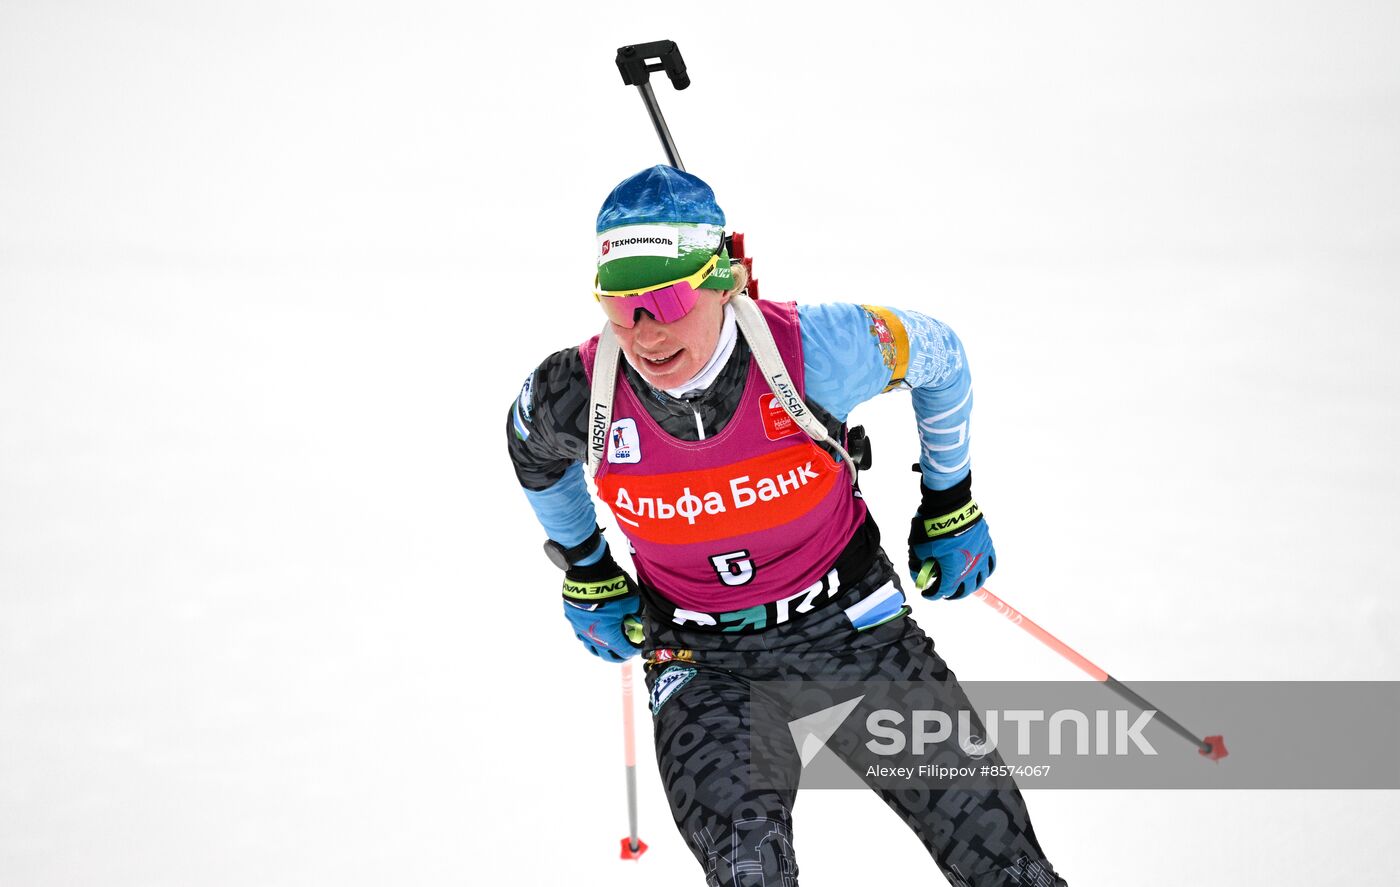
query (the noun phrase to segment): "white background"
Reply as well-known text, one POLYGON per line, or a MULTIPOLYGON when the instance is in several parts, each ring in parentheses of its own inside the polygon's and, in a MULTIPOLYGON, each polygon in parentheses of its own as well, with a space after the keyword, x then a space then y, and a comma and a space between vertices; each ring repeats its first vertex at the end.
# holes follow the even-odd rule
MULTIPOLYGON (((615 181, 662 159, 639 101, 612 67, 617 45, 669 37, 681 42, 695 85, 656 88, 688 167, 714 185, 734 229, 746 232, 767 299, 880 301, 945 319, 964 339, 975 375, 974 469, 1001 558, 994 590, 1122 679, 1400 679, 1396 634, 1400 268, 1400 8, 1393 3, 567 4, 6 2, 0 8, 0 885, 699 884, 698 870, 671 825, 642 730, 642 835, 654 848, 638 865, 614 859, 625 824, 616 670, 588 658, 559 615, 558 580, 504 454, 503 414, 527 372, 550 351, 582 341, 602 320, 589 298, 595 209, 615 181)), ((1375 883, 1393 871, 1394 792, 1032 792, 1036 828, 1055 865, 1076 885, 1375 883)), ((939 877, 912 835, 870 795, 805 792, 795 810, 805 886, 939 877)), ((976 602, 920 604, 915 613, 962 678, 1075 678, 1075 671, 976 602)), ((877 466, 864 483, 895 557, 917 494, 908 395, 890 395, 854 414, 873 431, 877 466)))

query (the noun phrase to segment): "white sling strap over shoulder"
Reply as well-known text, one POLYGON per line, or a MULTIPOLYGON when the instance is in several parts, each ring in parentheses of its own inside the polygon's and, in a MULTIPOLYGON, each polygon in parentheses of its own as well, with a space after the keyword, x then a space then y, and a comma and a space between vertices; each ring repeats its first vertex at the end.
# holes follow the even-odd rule
POLYGON ((590 414, 588 450, 588 471, 590 477, 595 477, 605 454, 610 423, 620 349, 610 324, 605 324, 599 338, 594 364, 590 402, 590 414))
MULTIPOLYGON (((784 364, 766 321, 757 305, 746 295, 740 294, 731 299, 739 330, 747 342, 765 380, 780 406, 809 437, 832 447, 849 466, 852 485, 856 482, 857 470, 850 456, 840 444, 830 436, 821 421, 816 418, 800 397, 784 364)), ((591 412, 588 448, 588 468, 590 476, 595 476, 605 455, 620 349, 609 323, 600 334, 594 367, 590 406, 591 412)))
POLYGON ((731 299, 739 328, 749 345, 760 370, 779 404, 807 435, 817 442, 830 445, 849 466, 851 483, 856 484, 857 468, 843 446, 829 435, 822 422, 815 417, 800 396, 788 373, 766 321, 756 303, 744 293, 731 299))

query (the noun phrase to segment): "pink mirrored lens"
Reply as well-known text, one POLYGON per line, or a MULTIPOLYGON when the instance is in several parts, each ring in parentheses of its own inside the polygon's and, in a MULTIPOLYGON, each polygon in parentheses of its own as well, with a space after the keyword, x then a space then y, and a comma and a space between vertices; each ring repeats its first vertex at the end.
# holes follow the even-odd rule
POLYGON ((661 323, 672 323, 684 317, 694 306, 698 300, 698 292, 687 282, 682 281, 659 289, 629 297, 604 297, 600 300, 610 321, 617 325, 627 328, 634 326, 637 309, 644 309, 661 323))

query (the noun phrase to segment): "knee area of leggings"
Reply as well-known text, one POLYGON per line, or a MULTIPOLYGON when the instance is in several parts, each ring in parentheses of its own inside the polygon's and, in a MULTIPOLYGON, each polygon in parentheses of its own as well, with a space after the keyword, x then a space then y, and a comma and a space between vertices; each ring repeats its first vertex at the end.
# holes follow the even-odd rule
POLYGON ((795 887, 797 880, 797 865, 791 839, 791 831, 786 820, 759 816, 734 818, 724 826, 695 834, 693 848, 706 871, 707 883, 721 887, 747 887, 752 884, 767 887, 795 887))

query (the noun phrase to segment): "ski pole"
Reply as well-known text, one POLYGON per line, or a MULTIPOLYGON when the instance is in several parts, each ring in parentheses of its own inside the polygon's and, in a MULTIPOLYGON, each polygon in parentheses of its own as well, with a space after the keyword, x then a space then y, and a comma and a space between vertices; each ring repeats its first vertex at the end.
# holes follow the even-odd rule
POLYGON ((1213 761, 1217 761, 1228 755, 1222 735, 1212 735, 1201 739, 1143 697, 1096 665, 984 587, 973 594, 995 609, 1014 624, 1019 626, 1097 681, 1144 711, 1153 711, 1166 727, 1196 746, 1199 754, 1213 761))
POLYGON ((626 772, 626 785, 628 805, 629 835, 621 840, 621 859, 638 860, 647 849, 647 845, 638 838, 638 826, 635 757, 635 731, 633 711, 633 696, 632 665, 630 661, 622 664, 622 690, 624 745, 626 772))
POLYGON ((681 171, 685 169, 649 82, 650 72, 660 70, 666 73, 675 89, 683 90, 691 84, 678 47, 674 41, 663 40, 620 47, 617 52, 616 63, 625 84, 637 87, 657 135, 667 156, 669 165, 681 171))
MULTIPOLYGON (((675 41, 664 40, 619 47, 615 61, 625 84, 637 88, 671 167, 684 171, 683 163, 649 82, 650 72, 664 70, 676 90, 683 90, 691 84, 684 63, 675 41)), ((629 835, 621 840, 621 859, 637 860, 647 849, 647 845, 638 837, 632 664, 628 662, 622 665, 622 690, 624 741, 629 828, 629 835)))

